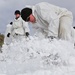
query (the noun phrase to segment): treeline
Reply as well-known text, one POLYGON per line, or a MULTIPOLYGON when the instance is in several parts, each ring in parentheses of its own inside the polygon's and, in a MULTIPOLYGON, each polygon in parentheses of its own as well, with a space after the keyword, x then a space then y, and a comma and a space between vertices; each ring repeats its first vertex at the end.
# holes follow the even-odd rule
POLYGON ((4 42, 4 35, 0 33, 0 44, 1 48, 4 42))

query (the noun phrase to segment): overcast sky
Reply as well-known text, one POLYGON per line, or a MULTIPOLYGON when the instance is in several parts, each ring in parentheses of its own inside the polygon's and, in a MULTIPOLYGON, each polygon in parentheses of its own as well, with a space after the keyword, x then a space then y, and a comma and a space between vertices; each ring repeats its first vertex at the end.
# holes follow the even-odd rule
MULTIPOLYGON (((6 26, 8 23, 10 23, 11 21, 13 21, 14 18, 14 12, 15 10, 20 10, 25 7, 26 5, 33 5, 40 2, 48 2, 55 5, 57 5, 68 9, 68 10, 72 11, 73 15, 74 15, 74 17, 75 17, 75 1, 74 0, 0 0, 0 33, 4 33, 5 32, 6 26)), ((74 18, 75 19, 75 18, 74 18)), ((73 24, 74 25, 74 24, 73 24)))

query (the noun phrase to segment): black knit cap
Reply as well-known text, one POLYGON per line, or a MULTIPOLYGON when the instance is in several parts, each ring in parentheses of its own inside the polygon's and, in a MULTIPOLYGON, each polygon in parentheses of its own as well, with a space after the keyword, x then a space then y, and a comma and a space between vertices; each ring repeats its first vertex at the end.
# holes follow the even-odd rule
POLYGON ((29 17, 32 13, 32 9, 30 8, 25 8, 21 10, 21 16, 24 21, 28 20, 27 19, 27 17, 29 17))
POLYGON ((16 15, 17 14, 21 14, 19 10, 16 10, 14 14, 16 15))

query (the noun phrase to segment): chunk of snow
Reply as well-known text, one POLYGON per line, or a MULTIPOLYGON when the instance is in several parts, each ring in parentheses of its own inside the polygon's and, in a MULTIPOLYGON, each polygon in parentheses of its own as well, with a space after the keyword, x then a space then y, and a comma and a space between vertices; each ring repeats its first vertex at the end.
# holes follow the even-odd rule
POLYGON ((24 75, 75 75, 75 53, 74 44, 72 42, 68 42, 68 41, 53 39, 51 42, 49 39, 40 39, 36 37, 30 37, 30 38, 26 40, 23 38, 20 42, 20 39, 17 43, 16 41, 13 42, 9 45, 3 45, 2 51, 4 52, 0 54, 0 64, 1 62, 0 67, 1 67, 2 64, 2 68, 0 68, 0 71, 1 73, 5 73, 9 75, 12 74, 10 75, 15 75, 20 74, 18 75, 22 74, 20 75, 24 74, 22 75, 26 74, 24 75))

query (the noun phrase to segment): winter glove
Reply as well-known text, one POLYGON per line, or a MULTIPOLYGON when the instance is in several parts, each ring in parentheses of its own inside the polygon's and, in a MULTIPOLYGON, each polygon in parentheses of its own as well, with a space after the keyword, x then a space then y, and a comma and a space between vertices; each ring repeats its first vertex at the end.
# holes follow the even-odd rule
POLYGON ((10 33, 9 34, 8 32, 7 37, 10 37, 10 33))
POLYGON ((54 38, 57 38, 53 36, 48 36, 48 38, 50 42, 53 41, 54 38))
POLYGON ((75 30, 75 27, 73 27, 74 28, 75 30))
POLYGON ((27 31, 26 34, 27 38, 29 35, 29 33, 27 31))
POLYGON ((53 36, 48 36, 48 38, 52 39, 56 38, 53 36))
POLYGON ((13 25, 13 22, 10 22, 10 25, 13 25))

